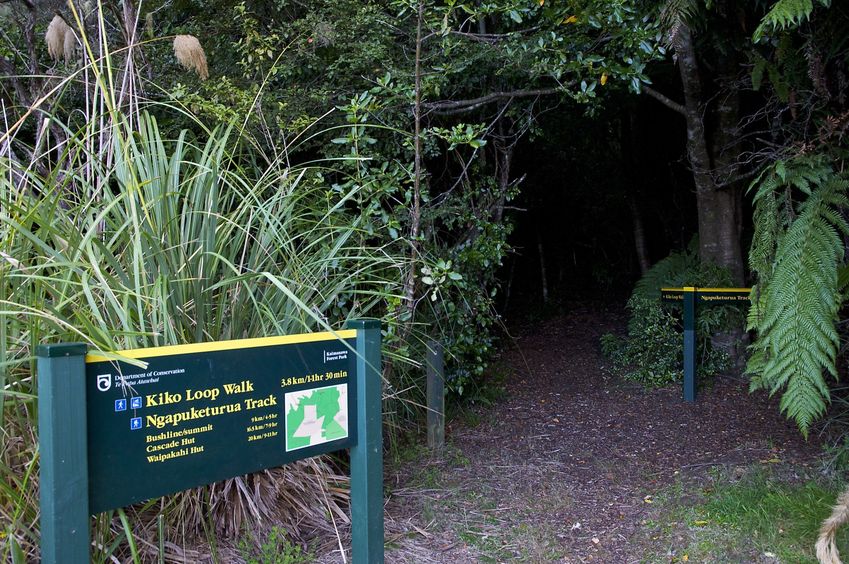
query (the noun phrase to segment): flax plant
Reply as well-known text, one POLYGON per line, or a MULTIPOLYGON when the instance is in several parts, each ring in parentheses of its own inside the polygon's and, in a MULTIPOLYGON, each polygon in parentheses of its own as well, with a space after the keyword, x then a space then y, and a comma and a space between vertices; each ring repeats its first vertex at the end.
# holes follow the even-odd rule
MULTIPOLYGON (((35 347, 44 342, 81 341, 106 354, 130 348, 334 329, 350 318, 383 314, 387 302, 399 300, 404 259, 387 247, 371 247, 361 225, 362 182, 342 193, 326 185, 318 169, 335 163, 294 166, 285 158, 265 160, 250 148, 259 144, 240 129, 225 126, 209 129, 197 122, 171 139, 163 138, 155 119, 143 111, 142 88, 133 61, 140 46, 112 49, 101 2, 87 15, 68 3, 81 49, 81 64, 0 133, 0 481, 0 560, 26 563, 37 559, 39 534, 37 419, 35 347), (83 91, 82 125, 54 113, 50 97, 74 88, 83 91), (38 120, 45 135, 28 145, 16 138, 27 120, 38 120)), ((98 517, 93 524, 92 554, 95 561, 233 559, 234 538, 246 528, 281 524, 294 536, 310 531, 332 531, 348 520, 342 508, 347 493, 343 481, 323 458, 235 479, 98 517)), ((135 30, 136 21, 123 24, 135 30)))
MULTIPOLYGON (((114 146, 112 165, 94 162, 96 183, 86 182, 72 170, 43 177, 29 172, 30 191, 19 192, 5 174, 0 183, 0 239, 5 253, 0 268, 0 313, 3 323, 3 418, 4 448, 0 462, 4 485, 0 498, 9 550, 18 545, 31 554, 37 541, 37 500, 33 468, 37 461, 34 430, 35 413, 34 346, 45 341, 83 341, 99 351, 299 332, 339 327, 347 318, 375 314, 395 291, 401 263, 381 249, 362 247, 357 214, 347 209, 357 190, 327 198, 327 189, 309 169, 291 169, 272 163, 264 171, 239 165, 241 145, 227 128, 215 129, 203 142, 192 143, 185 132, 172 142, 162 139, 154 118, 142 113, 137 132, 120 123, 110 130, 114 146)), ((232 536, 247 524, 282 520, 292 525, 312 510, 313 526, 333 526, 323 517, 326 509, 344 519, 338 490, 329 491, 324 483, 329 468, 315 461, 299 468, 312 488, 280 493, 305 478, 292 468, 245 478, 200 492, 185 493, 165 504, 168 529, 194 538, 202 534, 206 520, 212 520, 215 532, 232 536), (296 502, 280 506, 281 496, 296 502)), ((86 156, 88 128, 72 138, 67 150, 80 149, 74 161, 86 156)), ((162 509, 139 508, 142 517, 162 509)), ((174 547, 181 546, 173 535, 167 541, 174 547)))

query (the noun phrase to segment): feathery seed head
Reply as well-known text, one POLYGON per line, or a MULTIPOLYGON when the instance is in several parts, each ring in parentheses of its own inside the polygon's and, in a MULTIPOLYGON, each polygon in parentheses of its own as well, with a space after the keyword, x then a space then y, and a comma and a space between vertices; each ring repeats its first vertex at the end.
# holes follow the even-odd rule
POLYGON ((202 80, 208 79, 208 70, 207 63, 204 51, 197 38, 191 35, 176 35, 173 46, 175 55, 180 64, 185 68, 196 72, 202 80))
POLYGON ((45 39, 48 49, 48 54, 54 61, 58 61, 60 57, 65 56, 65 52, 66 34, 70 33, 70 28, 62 17, 57 14, 51 21, 46 32, 45 39))
POLYGON ((66 64, 71 64, 75 59, 77 40, 75 32, 69 27, 64 36, 63 48, 64 60, 66 64))

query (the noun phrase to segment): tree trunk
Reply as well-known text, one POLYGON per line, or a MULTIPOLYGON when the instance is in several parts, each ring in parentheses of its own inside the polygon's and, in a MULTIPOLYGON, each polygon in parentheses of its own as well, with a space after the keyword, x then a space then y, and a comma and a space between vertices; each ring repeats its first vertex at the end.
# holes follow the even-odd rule
MULTIPOLYGON (((732 50, 718 60, 717 69, 719 76, 720 94, 717 100, 715 125, 710 136, 714 183, 716 183, 715 194, 718 200, 713 208, 722 214, 721 224, 716 230, 721 234, 726 244, 720 246, 718 250, 720 258, 717 262, 730 268, 734 282, 739 285, 744 284, 745 270, 745 262, 741 247, 743 189, 739 180, 740 172, 739 156, 742 148, 740 141, 741 104, 739 90, 733 83, 739 71, 737 52, 732 50)), ((729 26, 732 34, 735 26, 729 26)))
MULTIPOLYGON (((638 202, 641 198, 642 190, 638 180, 634 180, 630 184, 629 188, 626 192, 631 217, 635 249, 641 276, 645 275, 650 267, 650 262, 642 214, 638 202)), ((636 113, 632 109, 622 116, 621 125, 621 144, 624 164, 626 169, 629 173, 625 175, 636 179, 642 177, 637 172, 638 162, 635 151, 638 146, 636 119, 636 113)))
POLYGON ((399 328, 399 335, 403 343, 412 329, 416 299, 416 268, 419 258, 419 236, 421 216, 420 202, 422 171, 421 114, 421 84, 422 34, 424 15, 424 4, 421 0, 418 5, 418 9, 415 62, 414 140, 414 175, 413 198, 410 214, 410 261, 406 275, 403 288, 404 299, 402 305, 406 318, 399 328))
POLYGON ((536 228, 537 244, 540 266, 541 288, 542 292, 543 304, 547 305, 549 301, 549 295, 546 270, 546 263, 542 238, 538 222, 536 228))
POLYGON ((744 279, 743 259, 740 244, 740 235, 738 217, 742 203, 736 189, 722 189, 702 190, 697 189, 700 259, 729 268, 734 283, 742 286, 744 279))
POLYGON ((717 164, 724 165, 732 151, 719 145, 727 140, 735 129, 740 107, 732 101, 729 105, 719 108, 717 134, 714 138, 715 157, 722 155, 726 158, 712 159, 703 120, 704 110, 701 80, 691 33, 687 25, 681 22, 674 40, 685 99, 684 112, 687 124, 688 150, 696 190, 699 226, 699 250, 702 261, 711 262, 729 269, 735 284, 742 284, 744 279, 744 265, 740 244, 740 218, 742 202, 738 189, 733 187, 721 188, 717 182, 718 174, 730 179, 733 167, 727 166, 725 170, 717 170, 717 164))
MULTIPOLYGON (((515 145, 514 143, 495 143, 497 174, 497 179, 499 190, 494 212, 493 216, 496 223, 501 223, 503 216, 507 195, 511 185, 510 176, 513 153, 515 145)), ((503 139, 503 126, 499 123, 499 129, 503 139)))
POLYGON ((634 196, 630 193, 627 197, 632 220, 632 224, 635 248, 641 276, 644 276, 650 268, 650 264, 641 212, 634 196))

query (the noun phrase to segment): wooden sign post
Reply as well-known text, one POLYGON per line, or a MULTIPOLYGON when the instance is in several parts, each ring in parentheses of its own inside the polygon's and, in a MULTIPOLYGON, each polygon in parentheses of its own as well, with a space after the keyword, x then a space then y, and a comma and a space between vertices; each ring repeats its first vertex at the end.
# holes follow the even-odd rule
POLYGON ((49 344, 38 347, 39 435, 41 462, 41 551, 44 564, 87 564, 90 560, 90 515, 337 450, 350 448, 351 470, 352 556, 354 563, 383 563, 383 529, 380 321, 358 319, 342 331, 131 350, 120 353, 123 358, 140 360, 144 367, 87 352, 85 344, 49 344))
POLYGON ((444 386, 444 349, 441 341, 429 340, 427 347, 426 361, 427 367, 426 374, 427 420, 427 443, 429 448, 437 450, 444 448, 445 407, 444 386))
POLYGON ((694 402, 696 398, 697 387, 696 374, 696 319, 697 305, 724 305, 744 303, 748 304, 751 288, 708 288, 685 287, 681 288, 661 288, 661 300, 666 303, 683 303, 684 344, 684 380, 683 385, 684 399, 688 402, 694 402))

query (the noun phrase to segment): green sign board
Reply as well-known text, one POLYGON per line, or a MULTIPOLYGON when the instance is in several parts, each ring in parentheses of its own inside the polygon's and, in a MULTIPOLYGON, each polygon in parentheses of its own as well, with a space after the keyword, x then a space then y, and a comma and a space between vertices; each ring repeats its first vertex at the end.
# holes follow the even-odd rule
POLYGON ((325 333, 126 351, 121 355, 146 362, 146 369, 90 354, 86 358, 88 453, 90 512, 97 513, 141 501, 347 447, 356 442, 355 330, 335 334, 325 333))
POLYGON ((351 469, 352 560, 357 563, 383 563, 383 531, 380 327, 378 320, 356 320, 343 331, 132 350, 118 353, 119 360, 88 353, 85 344, 42 345, 38 350, 40 475, 42 562, 48 564, 89 562, 89 515, 328 452, 350 448, 351 469))

